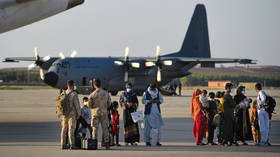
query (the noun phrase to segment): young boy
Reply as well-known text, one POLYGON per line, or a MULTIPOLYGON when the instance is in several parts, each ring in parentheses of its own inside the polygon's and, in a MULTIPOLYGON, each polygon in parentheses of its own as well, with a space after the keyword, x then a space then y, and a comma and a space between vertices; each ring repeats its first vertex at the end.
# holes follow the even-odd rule
POLYGON ((217 112, 217 101, 215 99, 215 95, 212 91, 211 93, 210 91, 209 96, 208 104, 209 106, 207 110, 208 112, 208 145, 217 145, 217 144, 213 142, 215 128, 217 128, 213 125, 212 121, 213 122, 214 117, 217 112))
POLYGON ((252 131, 254 143, 256 145, 260 143, 261 139, 261 135, 259 126, 258 121, 258 117, 257 104, 257 100, 254 100, 252 106, 252 108, 250 114, 250 120, 252 131))
POLYGON ((224 118, 224 110, 223 103, 224 105, 224 100, 223 95, 224 97, 224 92, 218 91, 216 94, 216 99, 218 102, 217 111, 220 116, 220 121, 219 125, 217 129, 217 133, 218 143, 220 145, 222 145, 223 141, 223 134, 224 118))
POLYGON ((81 116, 84 120, 87 123, 81 123, 83 124, 82 129, 82 137, 85 138, 86 136, 86 129, 88 129, 90 133, 90 138, 92 138, 92 134, 91 119, 91 112, 88 106, 88 97, 83 97, 83 107, 81 109, 81 116))
POLYGON ((112 131, 113 139, 115 139, 116 143, 114 143, 114 145, 119 146, 120 146, 119 141, 119 116, 120 116, 118 112, 118 102, 114 101, 113 100, 112 107, 111 115, 112 125, 112 131))

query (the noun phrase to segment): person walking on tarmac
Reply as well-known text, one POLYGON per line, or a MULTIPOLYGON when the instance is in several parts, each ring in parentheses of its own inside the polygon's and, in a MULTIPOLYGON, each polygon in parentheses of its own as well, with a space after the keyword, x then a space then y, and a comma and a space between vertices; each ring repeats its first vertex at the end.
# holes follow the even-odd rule
POLYGON ((109 133, 108 129, 109 125, 108 114, 108 108, 110 107, 111 103, 111 99, 109 93, 101 88, 101 82, 99 79, 95 79, 92 81, 92 85, 95 90, 90 94, 89 99, 89 107, 91 108, 92 120, 91 119, 92 133, 93 139, 97 139, 98 136, 97 135, 99 123, 101 123, 104 139, 106 145, 106 149, 109 149, 109 133))
POLYGON ((70 149, 77 149, 77 147, 75 145, 75 137, 74 135, 76 124, 77 119, 80 117, 81 113, 80 102, 79 104, 78 94, 73 90, 74 88, 74 82, 73 80, 69 80, 67 83, 67 88, 66 92, 65 92, 68 97, 69 107, 69 112, 68 114, 64 114, 60 116, 61 120, 61 127, 62 125, 61 134, 61 143, 62 149, 66 149, 68 148, 66 143, 67 135, 67 134, 69 135, 69 139, 70 149))

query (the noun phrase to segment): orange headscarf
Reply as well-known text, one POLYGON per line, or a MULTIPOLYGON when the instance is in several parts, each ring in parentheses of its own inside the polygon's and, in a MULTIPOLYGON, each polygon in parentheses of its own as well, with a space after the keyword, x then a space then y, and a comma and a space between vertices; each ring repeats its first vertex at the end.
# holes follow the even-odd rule
POLYGON ((201 107, 202 105, 200 101, 199 102, 199 97, 197 97, 201 94, 201 90, 199 89, 195 89, 195 91, 193 93, 191 103, 191 111, 192 117, 195 121, 195 118, 200 111, 201 111, 201 107))

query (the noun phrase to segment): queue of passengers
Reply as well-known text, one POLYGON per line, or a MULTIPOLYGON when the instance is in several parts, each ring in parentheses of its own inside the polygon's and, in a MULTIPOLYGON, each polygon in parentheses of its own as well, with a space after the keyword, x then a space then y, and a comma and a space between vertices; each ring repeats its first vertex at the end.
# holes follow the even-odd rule
POLYGON ((233 98, 232 94, 233 84, 227 83, 225 86, 225 91, 219 91, 216 93, 210 92, 207 98, 207 91, 198 89, 193 92, 191 104, 191 113, 194 121, 193 134, 196 139, 196 145, 220 145, 229 146, 233 145, 238 146, 240 140, 242 145, 248 145, 247 140, 254 140, 254 145, 269 146, 269 134, 271 114, 272 109, 269 107, 273 107, 267 99, 270 97, 263 91, 260 83, 255 84, 255 89, 257 93, 257 97, 254 101, 246 96, 245 87, 239 85, 233 98), (214 141, 214 135, 216 129, 217 135, 217 142, 214 141), (204 137, 207 137, 207 143, 202 142, 204 137), (253 106, 250 106, 251 102, 253 106))
MULTIPOLYGON (((83 98, 83 105, 81 109, 77 92, 74 89, 74 82, 71 80, 67 82, 67 91, 61 91, 56 103, 57 113, 61 121, 61 149, 81 149, 81 139, 77 138, 78 132, 82 132, 82 139, 86 139, 87 132, 89 132, 89 138, 97 141, 98 137, 98 130, 99 124, 101 124, 102 132, 102 145, 107 149, 109 149, 111 145, 120 146, 119 141, 119 124, 118 101, 111 102, 111 98, 108 92, 102 88, 100 79, 96 79, 91 82, 94 90, 89 96, 83 98)), ((155 84, 150 84, 148 88, 144 93, 142 98, 142 102, 145 106, 143 124, 144 122, 144 140, 147 146, 151 146, 151 133, 155 133, 154 136, 156 140, 154 145, 161 146, 160 140, 161 132, 161 128, 163 124, 160 107, 163 102, 163 99, 155 84)), ((125 90, 120 97, 119 102, 123 111, 124 131, 124 137, 125 145, 129 145, 136 146, 140 141, 139 127, 137 122, 134 121, 131 113, 136 112, 139 105, 137 95, 133 90, 132 84, 126 83, 125 90)))
MULTIPOLYGON (((191 103, 191 114, 194 121, 193 134, 196 139, 196 145, 220 145, 229 146, 234 145, 239 146, 238 141, 242 141, 242 145, 247 145, 246 140, 254 140, 254 145, 269 146, 269 132, 271 115, 265 107, 267 102, 266 100, 268 97, 262 89, 261 84, 257 83, 255 87, 258 97, 254 100, 249 115, 250 104, 253 100, 245 96, 245 87, 241 86, 237 88, 235 97, 231 96, 233 85, 230 83, 226 83, 224 92, 218 91, 216 94, 212 92, 209 93, 205 90, 196 89, 193 93, 191 103), (214 139, 215 129, 217 133, 217 143, 214 139), (204 137, 207 137, 207 144, 202 142, 204 137)), ((94 139, 97 146, 98 132, 99 123, 102 128, 102 145, 108 150, 112 145, 119 146, 119 124, 118 101, 111 102, 111 98, 108 92, 102 88, 100 80, 96 79, 91 82, 94 90, 89 96, 83 98, 83 106, 81 108, 77 93, 74 89, 74 82, 71 80, 67 82, 67 91, 62 91, 57 101, 57 111, 58 115, 61 120, 61 149, 77 149, 81 147, 81 140, 86 138, 87 132, 89 133, 89 139, 94 139), (78 132, 82 133, 81 139, 77 139, 78 132)), ((161 146, 160 140, 161 138, 161 128, 163 125, 163 119, 161 113, 161 105, 163 102, 163 98, 160 92, 157 88, 155 84, 150 84, 148 88, 144 93, 142 97, 142 104, 144 104, 144 116, 143 120, 144 126, 144 139, 146 146, 161 146)), ((125 145, 137 146, 140 141, 139 127, 132 114, 136 112, 139 107, 139 102, 136 94, 133 90, 132 84, 127 83, 124 91, 121 95, 119 100, 120 106, 123 111, 124 133, 124 139, 125 145)))

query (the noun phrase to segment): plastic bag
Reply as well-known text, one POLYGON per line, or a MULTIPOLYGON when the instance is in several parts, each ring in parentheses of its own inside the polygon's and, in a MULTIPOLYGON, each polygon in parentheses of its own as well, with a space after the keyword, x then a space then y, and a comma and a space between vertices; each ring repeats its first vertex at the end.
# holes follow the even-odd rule
POLYGON ((137 111, 132 113, 131 114, 132 118, 134 123, 140 122, 144 120, 144 119, 143 115, 141 111, 137 111))

